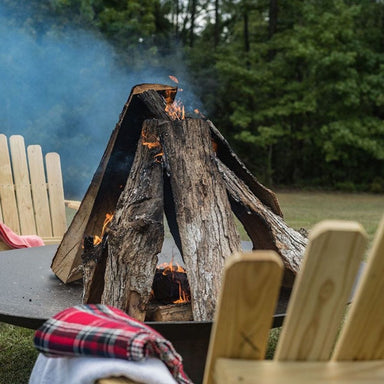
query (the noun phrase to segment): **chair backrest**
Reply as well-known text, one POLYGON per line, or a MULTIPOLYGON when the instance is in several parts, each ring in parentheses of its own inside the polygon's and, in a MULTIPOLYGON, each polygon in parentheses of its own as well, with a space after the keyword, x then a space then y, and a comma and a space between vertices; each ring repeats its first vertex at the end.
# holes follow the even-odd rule
MULTIPOLYGON (((362 275, 358 280, 367 241, 366 232, 357 222, 327 221, 320 223, 312 230, 302 265, 294 285, 286 316, 273 360, 264 360, 273 313, 278 299, 283 269, 282 261, 274 251, 259 251, 236 254, 229 259, 225 267, 224 278, 213 325, 204 375, 203 384, 257 383, 290 384, 313 382, 320 384, 353 382, 357 384, 377 383, 384 380, 384 216, 378 229, 362 275), (347 305, 352 299, 352 303, 344 321, 347 305)), ((127 378, 108 378, 97 382, 104 384, 132 383, 127 378)))
POLYGON ((281 263, 277 256, 268 253, 270 267, 269 278, 258 271, 265 262, 266 253, 262 251, 239 255, 229 263, 226 269, 223 291, 220 299, 210 343, 204 380, 204 384, 240 382, 239 377, 245 382, 283 384, 307 382, 314 378, 316 383, 329 382, 346 382, 353 377, 359 383, 365 383, 384 378, 384 218, 378 228, 374 242, 345 319, 346 310, 365 251, 367 237, 361 226, 353 222, 326 221, 319 224, 312 230, 303 263, 296 279, 273 361, 254 361, 263 359, 268 330, 264 313, 272 314, 270 300, 277 301, 281 263), (268 284, 259 284, 257 291, 254 280, 268 280, 268 284), (242 287, 244 297, 239 299, 237 284, 242 287), (242 269, 255 271, 254 275, 246 273, 242 269), (371 360, 383 360, 379 363, 371 360))
POLYGON ((59 242, 67 228, 60 158, 57 153, 50 153, 46 154, 44 163, 41 147, 37 145, 29 145, 26 152, 23 136, 16 135, 9 137, 9 148, 7 138, 4 134, 0 134, 0 221, 6 225, 19 235, 39 235, 47 243, 54 243, 59 242))

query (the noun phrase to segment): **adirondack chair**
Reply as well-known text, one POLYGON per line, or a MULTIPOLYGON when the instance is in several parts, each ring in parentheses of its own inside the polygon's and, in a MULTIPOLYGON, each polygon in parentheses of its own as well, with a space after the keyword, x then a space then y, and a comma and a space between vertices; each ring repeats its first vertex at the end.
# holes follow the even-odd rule
MULTIPOLYGON (((59 243, 67 228, 60 158, 57 153, 50 153, 46 154, 44 163, 40 145, 29 145, 26 152, 23 136, 16 135, 9 137, 9 149, 7 137, 0 133, 0 221, 19 235, 38 235, 43 238, 45 244, 59 243)), ((7 245, 0 241, 0 250, 9 249, 7 245)))
MULTIPOLYGON (((224 280, 213 327, 205 370, 204 384, 250 383, 254 384, 344 383, 352 381, 359 384, 375 383, 384 378, 384 216, 378 230, 362 276, 345 319, 347 303, 366 248, 367 239, 363 228, 355 222, 325 221, 319 224, 312 230, 303 263, 294 286, 287 312, 273 360, 263 360, 275 305, 277 300, 283 267, 281 261, 273 251, 262 251, 235 254, 227 264, 224 280)), ((96 384, 120 384, 133 382, 122 378, 101 379, 96 384)))

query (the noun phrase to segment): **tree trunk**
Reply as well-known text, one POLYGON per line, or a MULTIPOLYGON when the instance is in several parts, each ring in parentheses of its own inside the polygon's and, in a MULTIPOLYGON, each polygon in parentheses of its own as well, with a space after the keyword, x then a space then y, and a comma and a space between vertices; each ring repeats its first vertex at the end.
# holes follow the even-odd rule
POLYGON ((215 19, 214 38, 214 44, 215 50, 219 44, 220 40, 220 28, 221 28, 220 24, 221 24, 219 8, 219 0, 215 0, 215 19))
POLYGON ((277 29, 278 11, 278 0, 270 0, 269 3, 269 15, 268 30, 268 34, 270 40, 274 34, 275 34, 277 29))
POLYGON ((158 157, 162 149, 158 142, 157 121, 149 120, 143 124, 143 134, 139 142, 134 162, 125 188, 121 195, 117 204, 116 211, 109 230, 108 247, 108 254, 105 277, 105 285, 102 297, 102 303, 115 306, 123 310, 140 321, 144 321, 146 311, 157 263, 157 256, 161 251, 164 237, 163 216, 163 180, 162 167, 158 157))
POLYGON ((191 292, 193 316, 196 321, 213 320, 216 301, 220 288, 225 259, 240 248, 240 240, 238 235, 223 181, 213 160, 215 156, 213 152, 209 126, 207 122, 197 119, 189 119, 184 121, 163 122, 161 126, 160 139, 164 153, 163 159, 166 171, 169 176, 175 208, 175 214, 181 241, 181 251, 186 267, 191 292))
POLYGON ((197 0, 192 0, 191 3, 191 16, 190 33, 190 37, 189 41, 191 49, 194 45, 195 35, 195 25, 197 6, 197 0))

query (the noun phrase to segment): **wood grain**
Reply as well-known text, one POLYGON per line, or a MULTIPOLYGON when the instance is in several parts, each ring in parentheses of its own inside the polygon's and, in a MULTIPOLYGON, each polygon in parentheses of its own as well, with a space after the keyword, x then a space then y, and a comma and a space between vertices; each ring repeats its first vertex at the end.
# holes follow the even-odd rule
POLYGON ((23 137, 19 135, 14 135, 9 138, 15 188, 16 190, 17 205, 19 209, 18 211, 20 223, 20 228, 21 234, 28 235, 37 233, 35 221, 32 197, 30 185, 29 172, 27 162, 25 146, 23 137))
POLYGON ((45 155, 46 163, 47 179, 49 196, 50 208, 52 222, 53 236, 63 236, 67 228, 65 211, 64 194, 60 158, 59 154, 52 152, 45 155))
POLYGON ((240 250, 240 237, 237 231, 224 183, 213 159, 214 155, 212 147, 209 125, 201 119, 188 119, 180 121, 169 121, 159 122, 160 130, 160 141, 164 152, 163 161, 166 172, 169 176, 178 230, 181 241, 181 251, 186 267, 192 300, 192 310, 195 321, 212 321, 222 280, 222 276, 225 260, 235 252, 240 250))
POLYGON ((263 359, 280 286, 283 268, 283 264, 277 254, 273 251, 257 251, 249 253, 237 253, 231 257, 226 265, 222 290, 219 301, 211 336, 203 384, 211 384, 213 367, 216 359, 220 357, 230 357, 236 359, 263 359))
POLYGON ((140 139, 134 161, 124 190, 121 194, 117 203, 116 210, 109 228, 108 239, 108 255, 106 264, 104 289, 101 302, 122 309, 137 320, 144 321, 157 263, 157 256, 161 251, 164 237, 163 214, 163 172, 161 163, 156 160, 162 149, 156 139, 158 135, 156 120, 145 121, 143 128, 143 135, 140 139), (149 141, 153 146, 149 145, 149 141))
POLYGON ((6 136, 4 134, 0 134, 0 201, 2 217, 2 221, 16 233, 20 235, 20 225, 17 210, 16 198, 15 194, 14 187, 11 164, 8 145, 6 136))
POLYGON ((384 344, 383 340, 384 328, 384 223, 384 218, 383 216, 376 233, 373 244, 368 257, 366 268, 362 277, 339 340, 336 346, 333 358, 335 360, 363 360, 384 359, 384 344))
POLYGON ((111 378, 106 378, 97 380, 95 383, 96 384, 141 384, 138 382, 132 381, 132 380, 125 377, 109 377, 111 378))
POLYGON ((305 254, 302 267, 297 277, 288 307, 287 314, 280 337, 274 359, 281 361, 306 360, 312 361, 329 359, 352 286, 356 276, 365 248, 367 239, 364 230, 357 222, 325 221, 316 225, 311 232, 310 242, 305 254))
POLYGON ((236 360, 220 358, 216 362, 214 375, 216 384, 309 384, 331 384, 329 383, 346 384, 350 383, 357 384, 382 383, 384 375, 384 361, 356 362, 285 362, 236 360))
POLYGON ((50 214, 46 180, 43 159, 42 150, 40 145, 30 145, 27 149, 29 167, 34 210, 36 223, 37 233, 39 236, 46 237, 52 237, 52 233, 51 214, 50 214))

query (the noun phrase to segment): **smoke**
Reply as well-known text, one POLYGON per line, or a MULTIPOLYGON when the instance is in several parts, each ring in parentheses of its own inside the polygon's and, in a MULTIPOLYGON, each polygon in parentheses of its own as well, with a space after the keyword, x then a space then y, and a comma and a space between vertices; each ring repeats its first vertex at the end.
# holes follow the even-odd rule
MULTIPOLYGON (((50 28, 49 21, 44 23, 44 31, 38 35, 29 31, 25 26, 25 17, 18 15, 20 19, 0 5, 0 88, 0 132, 7 135, 20 134, 24 136, 26 144, 41 144, 44 153, 55 151, 61 155, 65 193, 68 198, 82 198, 98 165, 112 131, 117 123, 121 111, 133 86, 140 83, 151 82, 172 84, 168 77, 170 68, 145 68, 139 72, 117 66, 118 58, 113 48, 104 40, 88 31, 66 28, 59 31, 55 28, 50 28)), ((187 77, 185 69, 183 69, 182 79, 187 77)), ((181 64, 178 68, 186 68, 181 64)), ((189 94, 188 99, 194 99, 189 94)))

